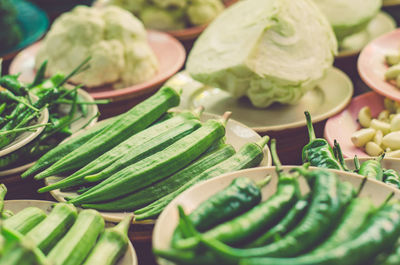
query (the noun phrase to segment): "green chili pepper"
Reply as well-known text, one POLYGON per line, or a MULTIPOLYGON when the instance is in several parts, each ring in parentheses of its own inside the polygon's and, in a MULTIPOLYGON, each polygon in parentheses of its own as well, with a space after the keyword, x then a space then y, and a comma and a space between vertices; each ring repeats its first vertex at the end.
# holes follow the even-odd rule
MULTIPOLYGON (((271 143, 271 148, 273 160, 276 166, 276 171, 279 177, 278 183, 277 192, 267 200, 259 204, 245 213, 227 222, 221 224, 207 231, 204 235, 204 239, 214 239, 219 240, 225 243, 237 243, 242 242, 254 237, 267 228, 277 224, 289 210, 297 201, 300 195, 297 179, 295 176, 283 172, 279 159, 276 152, 276 140, 273 139, 271 143)), ((183 239, 176 242, 176 247, 179 249, 191 249, 196 247, 198 243, 198 239, 192 236, 191 238, 183 239)))
POLYGON ((392 169, 384 169, 383 172, 383 182, 396 188, 400 189, 400 176, 398 172, 392 169))
POLYGON ((383 159, 384 155, 383 155, 378 158, 379 159, 374 159, 368 160, 362 163, 358 172, 358 174, 369 178, 373 178, 377 180, 382 181, 383 179, 383 170, 381 164, 381 160, 383 159))
POLYGON ((257 238, 252 242, 246 245, 246 248, 251 248, 263 246, 272 243, 281 239, 285 235, 293 229, 303 218, 305 214, 308 209, 310 202, 310 194, 307 194, 303 199, 299 200, 283 219, 275 226, 273 228, 269 229, 263 234, 257 238))
POLYGON ((1 114, 5 111, 7 104, 7 103, 5 102, 1 104, 0 107, 0 115, 3 115, 1 114))
POLYGON ((0 78, 0 86, 5 88, 12 92, 14 94, 18 96, 23 96, 27 94, 25 87, 21 84, 18 80, 19 75, 6 75, 0 78))
POLYGON ((0 86, 0 101, 8 103, 13 101, 24 104, 26 106, 31 109, 35 111, 37 111, 39 110, 27 102, 27 100, 23 97, 18 96, 14 95, 11 91, 7 90, 0 86))
POLYGON ((336 248, 312 255, 313 254, 292 258, 253 258, 241 260, 240 265, 325 265, 350 265, 369 264, 379 254, 393 248, 400 235, 400 204, 398 202, 391 204, 386 204, 381 208, 370 218, 363 224, 362 231, 348 241, 342 243, 336 248))
POLYGON ((346 166, 343 155, 341 148, 339 144, 335 139, 334 141, 334 145, 333 150, 336 158, 339 162, 344 171, 348 171, 346 172, 352 171, 346 166))
POLYGON ((294 170, 299 172, 306 177, 308 182, 311 187, 312 196, 309 209, 306 214, 297 227, 277 242, 264 246, 255 248, 241 249, 231 247, 213 238, 206 238, 204 234, 200 236, 202 243, 229 264, 237 264, 239 260, 244 258, 268 256, 273 257, 289 257, 298 255, 303 253, 311 248, 328 234, 332 228, 333 223, 332 220, 336 220, 340 216, 343 204, 342 199, 338 190, 338 180, 335 174, 326 170, 320 170, 308 171, 303 168, 295 168, 294 170))
POLYGON ((34 87, 42 83, 45 79, 45 74, 47 66, 48 61, 46 60, 44 61, 43 61, 38 70, 35 76, 34 80, 28 87, 29 89, 34 87))
POLYGON ((359 172, 360 168, 360 162, 357 156, 358 155, 355 155, 353 160, 355 168, 354 172, 357 173, 359 172))
POLYGON ((310 162, 311 167, 312 166, 324 168, 333 169, 343 170, 343 169, 339 162, 336 160, 332 149, 326 140, 321 138, 316 138, 314 130, 309 112, 306 111, 305 114, 307 121, 307 125, 309 136, 309 143, 303 147, 302 154, 302 158, 303 162, 310 162))
POLYGON ((0 213, 4 212, 3 211, 4 205, 4 199, 7 192, 7 189, 5 185, 4 184, 0 184, 0 213))

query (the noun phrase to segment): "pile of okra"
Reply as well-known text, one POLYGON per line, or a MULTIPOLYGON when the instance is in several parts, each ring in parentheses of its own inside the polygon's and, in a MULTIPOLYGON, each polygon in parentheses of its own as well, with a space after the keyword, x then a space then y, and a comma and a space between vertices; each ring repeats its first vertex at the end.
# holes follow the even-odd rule
POLYGON ((0 184, 0 265, 7 265, 110 265, 117 264, 118 260, 125 254, 129 240, 127 234, 133 216, 127 216, 116 226, 109 228, 105 228, 105 222, 99 213, 94 210, 83 210, 79 212, 72 204, 59 203, 55 204, 48 215, 38 207, 27 207, 15 214, 9 210, 4 210, 4 198, 7 191, 5 186, 0 184))
POLYGON ((62 86, 73 75, 77 73, 84 65, 81 65, 70 74, 66 76, 61 74, 57 74, 49 78, 44 78, 47 62, 44 62, 38 71, 33 82, 29 84, 24 84, 18 80, 19 75, 5 75, 0 78, 0 150, 5 148, 14 142, 17 136, 24 132, 36 129, 39 127, 45 127, 41 134, 28 144, 4 156, 0 157, 0 170, 10 169, 33 161, 54 147, 63 140, 71 135, 70 124, 87 115, 87 105, 92 103, 82 101, 77 92, 78 86, 73 89, 68 89, 62 86), (34 124, 45 108, 49 110, 49 121, 45 124, 34 124), (62 104, 70 105, 70 110, 68 114, 61 113, 60 108, 62 104), (76 117, 76 111, 78 107, 82 116, 76 117))
POLYGON ((57 189, 76 191, 76 196, 67 197, 68 202, 80 207, 108 211, 135 211, 135 220, 140 220, 157 217, 167 204, 184 190, 199 182, 230 172, 259 165, 263 158, 263 149, 269 139, 268 137, 261 138, 259 142, 245 144, 237 151, 229 144, 225 143, 225 126, 231 113, 227 113, 220 119, 212 119, 202 122, 200 120, 201 108, 193 111, 167 112, 172 108, 179 105, 180 95, 173 87, 162 87, 159 91, 127 112, 116 117, 101 122, 53 149, 40 158, 34 166, 24 173, 22 177, 34 176, 38 180, 50 176, 64 174, 60 181, 39 189, 39 192, 46 192, 57 189))
POLYGON ((201 204, 187 216, 182 206, 177 207, 180 218, 171 239, 170 249, 153 249, 156 255, 179 264, 205 264, 276 265, 330 265, 334 264, 349 265, 388 265, 400 264, 400 202, 392 200, 393 193, 379 205, 374 205, 369 198, 359 196, 365 181, 358 188, 347 182, 340 181, 334 172, 324 169, 309 170, 306 165, 294 167, 288 172, 283 171, 276 153, 275 139, 271 141, 271 149, 278 179, 277 192, 261 201, 261 188, 266 181, 257 184, 245 176, 237 178, 227 187, 217 193, 201 204), (301 177, 305 179, 309 188, 309 193, 300 193, 298 179, 301 177))

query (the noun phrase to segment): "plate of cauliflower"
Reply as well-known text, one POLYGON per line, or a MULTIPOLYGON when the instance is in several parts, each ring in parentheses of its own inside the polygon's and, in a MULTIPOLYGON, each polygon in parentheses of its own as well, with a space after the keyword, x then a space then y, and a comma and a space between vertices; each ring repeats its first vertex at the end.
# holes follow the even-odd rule
POLYGON ((156 30, 167 32, 180 40, 191 40, 199 36, 209 23, 215 18, 228 6, 236 2, 238 0, 151 0, 96 0, 94 4, 96 6, 108 6, 112 5, 119 6, 131 12, 141 20, 146 28, 156 30))
POLYGON ((46 75, 53 75, 59 72, 68 73, 84 60, 90 56, 89 68, 74 76, 69 80, 73 83, 84 85, 86 90, 96 99, 110 99, 114 101, 148 93, 157 87, 181 68, 185 60, 186 55, 183 46, 174 38, 165 33, 154 31, 146 31, 141 21, 129 12, 116 6, 110 6, 99 8, 78 6, 71 11, 65 13, 55 20, 50 30, 42 41, 26 49, 15 58, 10 67, 10 73, 21 73, 20 79, 26 82, 32 81, 34 76, 35 72, 43 61, 48 60, 46 75))

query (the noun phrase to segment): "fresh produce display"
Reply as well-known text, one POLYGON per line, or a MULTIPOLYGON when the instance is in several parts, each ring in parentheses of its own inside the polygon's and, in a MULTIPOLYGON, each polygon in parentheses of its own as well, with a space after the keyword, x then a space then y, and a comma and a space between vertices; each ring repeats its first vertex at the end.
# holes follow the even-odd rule
POLYGON ((23 174, 23 177, 34 175, 34 179, 42 179, 51 176, 73 171, 73 173, 57 182, 39 189, 40 193, 58 189, 75 190, 79 195, 66 198, 70 203, 87 208, 110 211, 135 211, 135 220, 155 218, 172 199, 191 186, 201 181, 232 171, 258 166, 264 156, 263 149, 270 138, 264 137, 259 142, 246 144, 236 153, 231 145, 224 143, 225 125, 230 115, 229 111, 219 120, 211 119, 202 123, 198 120, 203 109, 199 108, 193 112, 187 111, 167 113, 168 109, 179 104, 179 94, 172 87, 163 87, 154 95, 125 113, 113 118, 112 124, 107 120, 77 136, 61 144, 38 160, 34 166, 23 174))
MULTIPOLYGON (((316 167, 341 170, 350 171, 346 166, 344 160, 339 143, 335 141, 333 149, 330 146, 325 139, 315 138, 315 135, 310 114, 306 111, 305 113, 310 140, 310 143, 303 147, 303 163, 307 162, 316 167)), ((385 183, 393 187, 400 189, 400 174, 396 171, 392 169, 386 169, 382 167, 381 162, 385 155, 384 154, 377 158, 368 160, 360 164, 357 157, 354 158, 355 169, 352 172, 356 173, 368 178, 372 178, 385 183)), ((371 116, 368 107, 365 107, 360 111, 359 120, 361 124, 366 122, 368 116, 371 123, 371 116), (365 115, 366 109, 369 115, 365 115)), ((394 102, 386 99, 385 101, 385 105, 394 107, 395 106, 394 102)), ((380 113, 383 113, 389 117, 389 111, 385 110, 380 113)))
POLYGON ((122 88, 149 80, 158 72, 158 61, 153 51, 147 43, 147 34, 142 23, 129 12, 118 7, 112 6, 99 9, 82 6, 78 6, 71 11, 63 14, 55 21, 44 39, 36 56, 36 68, 43 60, 48 60, 48 67, 46 74, 53 75, 59 72, 69 72, 77 66, 81 61, 90 56, 90 68, 86 71, 72 77, 70 81, 76 83, 82 83, 88 88, 111 84, 115 88, 122 88))
POLYGON ((400 73, 400 51, 394 51, 390 53, 385 55, 385 62, 389 67, 386 71, 384 76, 386 80, 396 85, 396 87, 400 87, 400 77, 399 79, 400 73))
MULTIPOLYGON (((104 221, 100 214, 94 210, 82 210, 78 213, 77 209, 72 204, 57 203, 48 215, 38 208, 34 207, 30 207, 23 209, 13 216, 6 219, 0 219, 0 239, 2 243, 0 246, 0 264, 55 265, 76 265, 83 264, 110 265, 117 264, 118 260, 125 254, 128 244, 128 238, 127 233, 132 220, 132 215, 127 216, 116 226, 104 229, 105 225, 104 221)), ((3 185, 2 190, 6 190, 3 185)))
POLYGON ((332 66, 337 47, 336 39, 328 21, 311 0, 300 0, 296 1, 284 0, 273 1, 256 0, 240 1, 228 8, 210 24, 196 42, 188 57, 186 69, 193 78, 207 85, 220 88, 229 92, 236 98, 247 96, 254 106, 262 108, 267 107, 275 102, 292 104, 298 102, 305 92, 313 88, 318 80, 322 78, 326 70, 332 66))
MULTIPOLYGON (((396 243, 400 236, 400 202, 391 200, 393 193, 380 205, 376 206, 366 197, 357 197, 364 184, 357 189, 348 182, 343 182, 339 180, 336 174, 325 169, 308 170, 305 166, 292 168, 291 173, 283 173, 276 153, 275 140, 271 141, 272 154, 279 180, 276 193, 267 198, 251 209, 232 217, 227 216, 228 220, 202 231, 198 227, 193 216, 204 207, 214 207, 221 209, 220 205, 213 205, 216 198, 227 200, 231 197, 239 196, 240 190, 235 193, 227 192, 234 183, 219 192, 205 201, 188 215, 185 214, 183 208, 178 206, 180 219, 173 236, 170 249, 153 249, 154 253, 158 256, 179 264, 303 264, 345 264, 349 265, 372 264, 379 258, 382 264, 389 259, 393 260, 396 253, 396 243), (272 201, 279 197, 288 196, 284 193, 279 194, 280 187, 285 179, 297 183, 299 175, 303 176, 311 190, 302 196, 297 193, 292 204, 284 209, 272 201), (258 241, 262 233, 254 231, 262 231, 266 233, 276 231, 271 240, 258 245, 253 243, 258 241), (261 213, 258 208, 262 205, 276 205, 266 213, 261 213), (297 215, 294 221, 288 222, 287 219, 297 215), (259 226, 260 217, 265 224, 259 226), (279 216, 276 211, 283 211, 279 216), (293 214, 298 211, 303 214, 293 214), (299 210, 294 209, 300 205, 299 210)), ((288 201, 281 198, 282 203, 288 201)))
POLYGON ((22 38, 22 32, 20 27, 17 21, 17 10, 13 4, 12 0, 0 0, 0 28, 2 29, 0 32, 0 40, 2 40, 0 43, 0 50, 3 50, 17 44, 22 38))
POLYGON ((340 43, 344 38, 354 34, 366 28, 369 22, 376 16, 380 9, 382 5, 382 0, 360 0, 356 1, 336 0, 313 0, 317 5, 326 16, 331 24, 337 38, 340 43))
MULTIPOLYGON (((54 147, 63 140, 72 134, 70 127, 72 123, 88 115, 87 108, 87 104, 95 104, 92 102, 87 102, 83 101, 77 92, 78 86, 73 89, 65 88, 63 85, 70 77, 84 69, 85 62, 81 64, 68 75, 57 74, 47 79, 43 76, 47 65, 44 61, 33 82, 27 85, 18 81, 18 75, 5 75, 0 78, 0 150, 8 145, 22 132, 28 131, 39 126, 45 126, 43 132, 32 141, 20 148, 6 155, 0 157, 0 170, 12 168, 33 161, 54 147), (31 125, 40 115, 44 108, 49 110, 49 120, 47 124, 31 125), (69 114, 63 113, 62 109, 66 109, 69 105, 69 114), (31 94, 39 98, 35 101, 32 101, 31 94), (79 108, 81 115, 76 115, 79 108)), ((96 117, 88 117, 90 120, 96 117)))
POLYGON ((384 102, 385 109, 380 112, 376 118, 372 117, 370 108, 367 106, 362 107, 358 114, 358 121, 362 128, 351 135, 351 140, 356 147, 365 148, 366 153, 371 156, 378 156, 385 152, 385 157, 400 157, 400 134, 400 115, 399 113, 400 107, 398 103, 385 97, 384 102))
POLYGON ((160 30, 176 30, 194 26, 204 25, 212 21, 219 13, 223 11, 224 7, 222 0, 153 0, 149 1, 141 0, 110 0, 112 1, 97 0, 98 4, 103 5, 116 5, 128 10, 141 19, 146 28, 160 30))

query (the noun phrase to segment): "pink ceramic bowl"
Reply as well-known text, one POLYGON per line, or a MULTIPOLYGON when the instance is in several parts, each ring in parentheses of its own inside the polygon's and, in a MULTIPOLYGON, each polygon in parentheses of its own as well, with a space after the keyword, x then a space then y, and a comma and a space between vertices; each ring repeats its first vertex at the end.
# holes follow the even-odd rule
POLYGON ((325 126, 324 132, 324 136, 332 147, 335 139, 336 139, 340 145, 344 156, 347 158, 352 158, 356 155, 359 157, 369 157, 369 155, 365 153, 363 149, 355 147, 351 140, 351 135, 356 131, 361 128, 357 120, 358 113, 361 108, 368 105, 371 109, 372 116, 375 117, 384 109, 383 103, 384 97, 374 92, 368 92, 352 99, 350 105, 340 113, 328 119, 325 126))
POLYGON ((400 88, 398 88, 390 82, 385 81, 384 75, 388 67, 384 60, 385 55, 391 52, 400 52, 400 29, 397 29, 374 40, 363 49, 358 60, 358 70, 361 78, 367 85, 378 93, 396 101, 400 101, 400 88))
MULTIPOLYGON (((153 78, 145 82, 118 90, 114 89, 110 86, 105 86, 88 90, 89 94, 95 99, 110 99, 113 101, 125 100, 131 98, 135 98, 152 92, 173 75, 181 69, 186 58, 186 53, 184 48, 180 42, 166 33, 154 31, 148 31, 148 41, 150 46, 153 50, 159 62, 159 71, 153 78)), ((19 80, 26 82, 32 82, 37 71, 34 69, 35 57, 40 45, 40 41, 24 50, 19 54, 15 58, 12 62, 9 70, 10 74, 14 74, 21 73, 19 80)))

